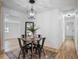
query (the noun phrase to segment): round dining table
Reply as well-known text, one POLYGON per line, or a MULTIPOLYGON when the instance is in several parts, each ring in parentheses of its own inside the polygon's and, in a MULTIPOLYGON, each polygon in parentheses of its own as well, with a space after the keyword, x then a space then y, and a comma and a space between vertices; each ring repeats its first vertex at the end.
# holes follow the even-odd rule
POLYGON ((28 37, 26 38, 22 38, 25 42, 25 43, 29 44, 30 43, 33 45, 31 46, 32 48, 31 55, 31 59, 33 59, 33 55, 34 55, 33 49, 34 45, 33 44, 38 44, 37 41, 41 40, 37 37, 28 37))

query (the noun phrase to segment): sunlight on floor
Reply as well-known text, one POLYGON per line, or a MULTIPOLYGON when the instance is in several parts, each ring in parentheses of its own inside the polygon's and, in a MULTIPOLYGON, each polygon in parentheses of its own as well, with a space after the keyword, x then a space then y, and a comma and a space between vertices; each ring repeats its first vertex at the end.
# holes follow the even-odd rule
POLYGON ((5 40, 4 43, 4 48, 5 52, 8 51, 13 50, 19 48, 18 40, 16 39, 7 39, 9 40, 5 40))

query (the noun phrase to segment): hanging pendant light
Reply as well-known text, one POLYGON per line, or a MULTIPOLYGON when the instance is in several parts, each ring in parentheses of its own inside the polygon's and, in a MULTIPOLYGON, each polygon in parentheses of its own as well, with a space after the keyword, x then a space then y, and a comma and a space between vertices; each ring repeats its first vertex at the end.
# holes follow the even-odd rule
POLYGON ((31 5, 31 7, 29 11, 28 12, 28 19, 33 19, 31 20, 35 19, 35 13, 36 13, 34 9, 33 5, 35 2, 35 0, 29 0, 29 2, 31 5))
POLYGON ((34 7, 32 7, 29 12, 29 19, 35 19, 35 10, 32 8, 34 7))

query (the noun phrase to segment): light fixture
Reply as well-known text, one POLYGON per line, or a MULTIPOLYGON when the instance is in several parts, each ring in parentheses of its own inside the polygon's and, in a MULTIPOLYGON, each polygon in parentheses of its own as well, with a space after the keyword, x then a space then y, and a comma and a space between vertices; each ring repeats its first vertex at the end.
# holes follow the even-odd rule
POLYGON ((31 5, 30 11, 29 9, 28 12, 28 19, 32 19, 31 20, 35 19, 35 13, 36 13, 34 9, 33 5, 35 2, 35 0, 29 0, 29 2, 31 5))
POLYGON ((35 2, 35 0, 29 0, 29 3, 34 4, 35 2))

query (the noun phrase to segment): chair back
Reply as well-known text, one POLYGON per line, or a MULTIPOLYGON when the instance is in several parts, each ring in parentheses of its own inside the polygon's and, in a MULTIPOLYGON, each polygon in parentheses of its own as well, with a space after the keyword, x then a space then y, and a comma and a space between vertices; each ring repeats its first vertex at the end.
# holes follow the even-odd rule
POLYGON ((22 50, 23 44, 23 43, 21 39, 22 38, 18 38, 19 45, 22 50))
POLYGON ((44 44, 46 38, 44 38, 46 37, 42 38, 42 43, 41 48, 43 48, 44 44))
POLYGON ((41 36, 42 35, 38 34, 38 38, 41 38, 41 36))
POLYGON ((24 33, 23 35, 21 35, 22 38, 26 38, 25 37, 24 33))

